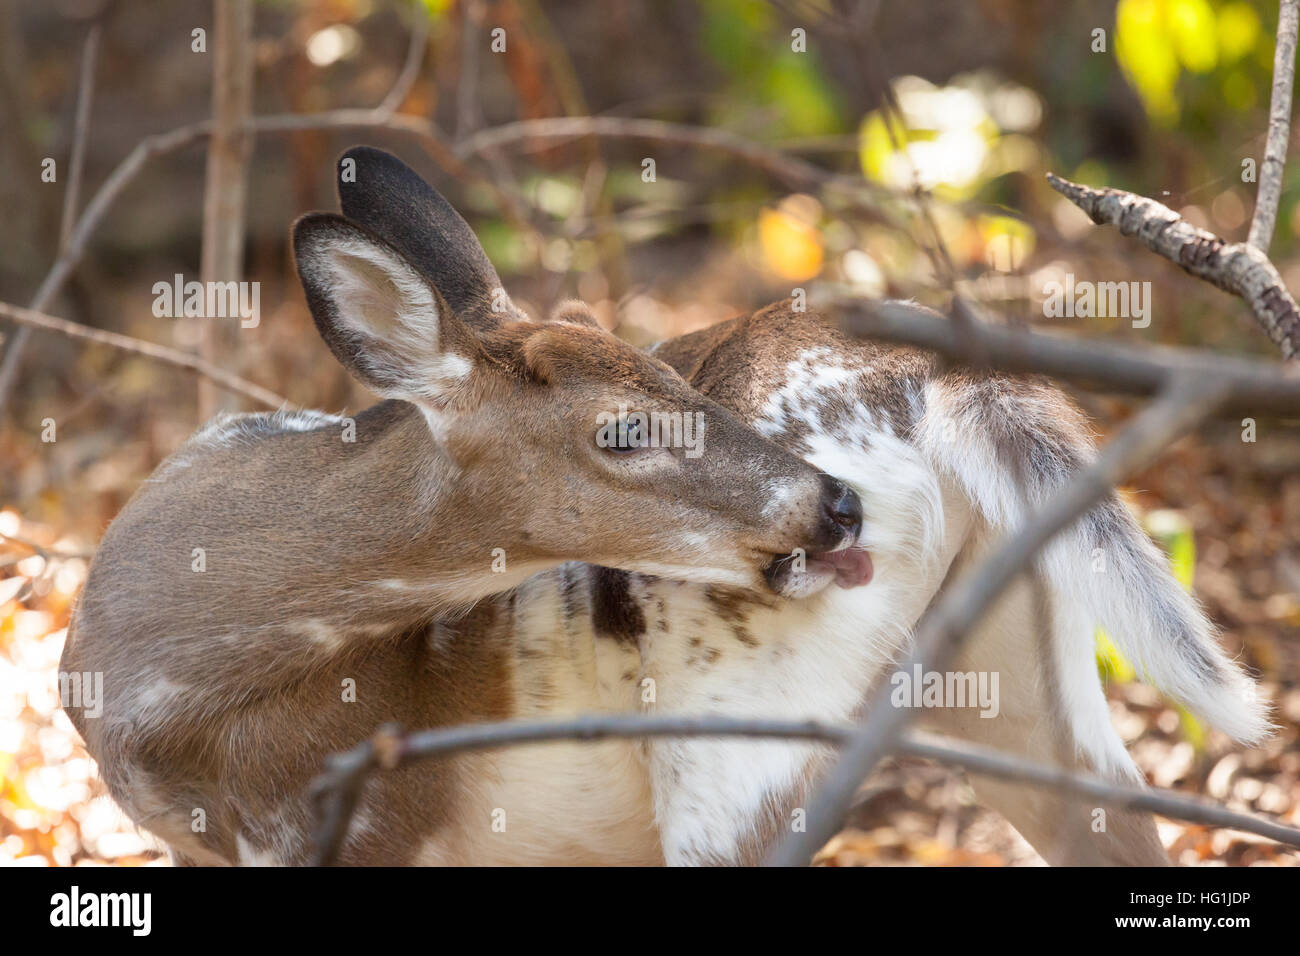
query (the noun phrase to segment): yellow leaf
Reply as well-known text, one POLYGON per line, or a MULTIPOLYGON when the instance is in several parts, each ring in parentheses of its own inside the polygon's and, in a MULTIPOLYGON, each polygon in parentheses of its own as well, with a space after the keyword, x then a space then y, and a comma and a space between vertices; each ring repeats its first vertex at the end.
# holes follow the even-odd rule
POLYGON ((1115 45, 1116 55, 1124 71, 1138 92, 1149 114, 1161 123, 1172 125, 1178 119, 1179 107, 1174 91, 1180 72, 1179 57, 1165 17, 1165 4, 1159 0, 1120 0, 1116 13, 1115 45))
POLYGON ((1222 61, 1231 62, 1244 56, 1254 49, 1260 37, 1260 22, 1257 12, 1248 4, 1241 1, 1228 4, 1219 11, 1217 18, 1218 48, 1222 61))
POLYGON ((1214 13, 1207 0, 1170 0, 1168 11, 1169 28, 1180 60, 1187 69, 1193 72, 1203 73, 1211 70, 1217 65, 1218 51, 1214 13))
POLYGON ((1136 672, 1104 630, 1097 628, 1095 632, 1096 653, 1099 669, 1104 679, 1112 679, 1122 683, 1130 682, 1136 679, 1136 672))
POLYGON ((767 267, 783 279, 794 281, 806 280, 820 273, 824 260, 824 251, 820 234, 815 227, 786 209, 783 204, 782 208, 762 210, 759 217, 759 238, 764 261, 767 267))

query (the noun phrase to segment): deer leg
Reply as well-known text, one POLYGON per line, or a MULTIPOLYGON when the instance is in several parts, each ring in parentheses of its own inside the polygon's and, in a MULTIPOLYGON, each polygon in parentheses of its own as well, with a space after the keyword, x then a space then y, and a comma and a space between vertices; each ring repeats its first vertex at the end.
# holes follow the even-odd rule
MULTIPOLYGON (((1123 746, 1105 713, 1104 699, 1081 709, 1078 698, 1094 692, 1101 696, 1090 639, 1049 661, 1032 587, 1020 582, 1009 591, 971 637, 954 669, 998 674, 996 715, 982 716, 979 708, 943 708, 926 711, 929 722, 942 732, 1045 764, 1070 768, 1134 782, 1123 746), (1109 769, 1101 769, 1092 753, 1119 751, 1109 769)), ((1105 807, 1092 800, 1016 781, 971 775, 971 784, 981 802, 1002 814, 1045 859, 1053 865, 1125 865, 1164 866, 1170 863, 1149 813, 1105 807)))

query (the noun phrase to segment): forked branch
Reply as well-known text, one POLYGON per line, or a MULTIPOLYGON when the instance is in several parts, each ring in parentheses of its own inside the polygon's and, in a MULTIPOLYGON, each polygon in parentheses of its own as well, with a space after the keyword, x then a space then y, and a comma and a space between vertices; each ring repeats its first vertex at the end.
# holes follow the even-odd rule
POLYGON ((1052 187, 1076 204, 1098 224, 1116 224, 1124 235, 1133 236, 1146 247, 1183 268, 1187 272, 1245 300, 1263 329, 1288 360, 1300 357, 1300 309, 1267 255, 1252 243, 1228 243, 1213 234, 1191 224, 1163 204, 1126 191, 1109 188, 1096 189, 1068 181, 1049 173, 1047 177, 1052 187))

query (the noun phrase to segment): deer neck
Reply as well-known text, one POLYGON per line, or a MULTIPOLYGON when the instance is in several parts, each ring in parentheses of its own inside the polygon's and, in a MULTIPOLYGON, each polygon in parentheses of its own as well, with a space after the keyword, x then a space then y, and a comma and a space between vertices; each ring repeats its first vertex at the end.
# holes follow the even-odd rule
POLYGON ((494 548, 511 540, 514 532, 495 519, 499 510, 485 504, 483 487, 435 444, 424 417, 410 404, 387 401, 358 415, 350 428, 350 420, 318 415, 294 428, 256 416, 218 424, 201 433, 166 466, 152 485, 161 491, 150 516, 170 505, 194 524, 222 521, 222 538, 204 573, 218 575, 249 600, 241 603, 237 618, 262 627, 275 612, 273 597, 344 624, 353 618, 389 628, 462 610, 488 594, 503 591, 556 562, 514 553, 494 562, 494 548), (262 620, 249 619, 249 605, 262 596, 269 602, 262 620), (167 486, 174 480, 187 484, 180 492, 167 486))

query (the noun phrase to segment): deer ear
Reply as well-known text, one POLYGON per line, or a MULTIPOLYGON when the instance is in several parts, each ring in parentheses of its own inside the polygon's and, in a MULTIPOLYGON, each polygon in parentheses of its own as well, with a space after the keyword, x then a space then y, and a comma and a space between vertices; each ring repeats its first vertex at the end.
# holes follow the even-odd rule
POLYGON ((464 386, 481 353, 473 334, 457 317, 438 290, 397 250, 374 234, 336 215, 317 213, 301 217, 293 226, 293 243, 297 267, 311 313, 324 340, 344 366, 377 395, 441 407, 464 386))
POLYGON ((504 292, 500 278, 470 226, 441 194, 392 154, 372 147, 358 146, 348 150, 338 159, 337 186, 342 212, 346 218, 365 227, 395 247, 436 286, 458 315, 479 323, 495 324, 493 319, 518 315, 497 316, 502 309, 514 314, 515 310, 504 292))

